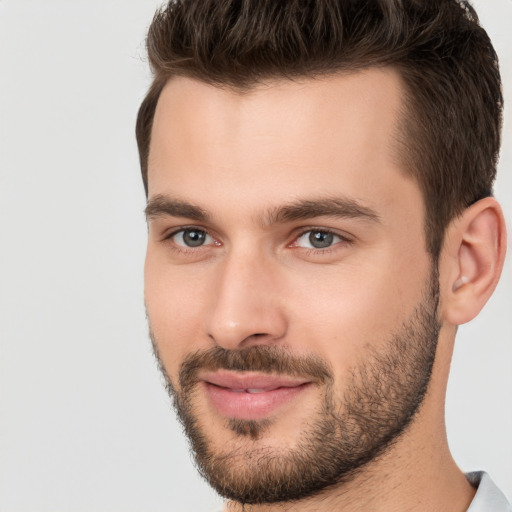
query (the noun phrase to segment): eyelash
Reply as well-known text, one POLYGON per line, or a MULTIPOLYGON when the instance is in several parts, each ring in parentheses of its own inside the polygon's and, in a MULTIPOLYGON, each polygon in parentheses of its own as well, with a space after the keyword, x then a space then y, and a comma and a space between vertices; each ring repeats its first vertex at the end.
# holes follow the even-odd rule
MULTIPOLYGON (((336 246, 341 243, 344 245, 352 245, 354 240, 333 230, 327 228, 317 227, 308 227, 303 229, 294 236, 293 241, 286 246, 293 249, 301 249, 307 256, 316 255, 327 255, 334 251, 336 246), (336 243, 332 246, 324 248, 309 248, 293 245, 302 237, 306 234, 313 232, 318 232, 337 237, 342 241, 336 243)), ((197 231, 202 232, 209 236, 216 241, 216 237, 210 233, 207 229, 196 226, 184 226, 174 230, 163 237, 162 242, 169 242, 175 236, 180 233, 188 231, 197 231)), ((172 250, 180 254, 197 254, 197 251, 205 247, 202 245, 196 248, 183 246, 171 242, 170 246, 172 250)), ((214 245, 218 246, 223 245, 217 241, 214 245)))
POLYGON ((294 241, 287 246, 289 247, 302 250, 307 256, 323 256, 328 255, 341 248, 337 245, 353 245, 354 240, 345 235, 343 235, 338 232, 322 227, 307 227, 302 230, 294 237, 294 241), (332 235, 339 238, 340 242, 335 243, 331 246, 324 248, 307 248, 294 245, 298 240, 308 233, 313 233, 318 232, 329 235, 332 235))
MULTIPOLYGON (((204 233, 209 236, 216 240, 216 237, 211 234, 207 229, 201 227, 195 226, 183 226, 178 229, 174 230, 168 234, 166 234, 162 240, 164 242, 172 242, 168 244, 172 250, 179 254, 197 254, 198 250, 205 247, 203 246, 198 246, 197 248, 184 246, 173 243, 171 239, 178 234, 183 232, 190 231, 196 231, 204 233)), ((215 245, 222 245, 218 241, 215 245)))

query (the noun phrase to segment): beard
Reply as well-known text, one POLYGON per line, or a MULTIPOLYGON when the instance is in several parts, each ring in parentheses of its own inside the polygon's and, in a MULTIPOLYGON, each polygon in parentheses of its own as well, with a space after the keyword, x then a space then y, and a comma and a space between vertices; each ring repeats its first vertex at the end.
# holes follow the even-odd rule
POLYGON ((188 355, 181 365, 178 378, 179 386, 175 385, 165 370, 158 352, 157 340, 151 335, 155 354, 178 416, 189 439, 199 472, 221 496, 243 504, 259 504, 295 501, 316 495, 329 488, 350 481, 364 468, 384 454, 406 432, 424 399, 432 373, 440 327, 437 317, 439 290, 437 271, 433 272, 423 300, 383 345, 364 349, 358 364, 349 369, 350 377, 341 395, 336 393, 334 375, 328 363, 317 357, 297 357, 282 347, 258 345, 246 349, 230 350, 218 347, 188 355), (273 425, 271 419, 257 420, 228 419, 225 425, 235 436, 238 442, 230 447, 227 438, 217 450, 209 437, 206 418, 197 412, 194 402, 199 381, 197 377, 200 371, 220 370, 251 371, 304 377, 315 382, 321 391, 321 398, 317 409, 302 426, 300 437, 293 447, 278 449, 259 442, 273 425))

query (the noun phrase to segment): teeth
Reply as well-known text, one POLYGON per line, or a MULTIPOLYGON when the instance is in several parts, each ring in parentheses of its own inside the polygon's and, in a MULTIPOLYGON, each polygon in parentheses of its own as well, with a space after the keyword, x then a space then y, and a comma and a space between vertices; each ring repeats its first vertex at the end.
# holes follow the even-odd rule
POLYGON ((249 388, 233 389, 232 387, 231 391, 235 393, 246 393, 257 394, 272 391, 278 388, 264 388, 266 389, 260 388, 249 388))

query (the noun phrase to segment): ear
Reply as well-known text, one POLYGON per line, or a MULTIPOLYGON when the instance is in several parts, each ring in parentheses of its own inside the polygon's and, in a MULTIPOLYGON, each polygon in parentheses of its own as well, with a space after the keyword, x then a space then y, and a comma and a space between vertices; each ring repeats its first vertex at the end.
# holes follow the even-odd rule
POLYGON ((441 320, 453 325, 465 324, 478 314, 492 294, 498 282, 504 262, 506 247, 506 227, 501 207, 494 198, 489 197, 476 202, 450 223, 445 234, 445 241, 440 258, 440 277, 441 295, 440 312, 441 320))

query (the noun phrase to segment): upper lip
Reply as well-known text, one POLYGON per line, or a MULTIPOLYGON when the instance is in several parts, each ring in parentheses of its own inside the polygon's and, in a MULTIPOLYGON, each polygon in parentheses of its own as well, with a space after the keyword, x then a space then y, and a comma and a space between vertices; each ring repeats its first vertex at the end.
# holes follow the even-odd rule
POLYGON ((271 390, 283 387, 296 387, 311 381, 306 379, 297 377, 257 373, 251 372, 240 372, 218 371, 206 373, 201 376, 201 380, 214 385, 225 388, 238 390, 243 389, 250 389, 271 390))

